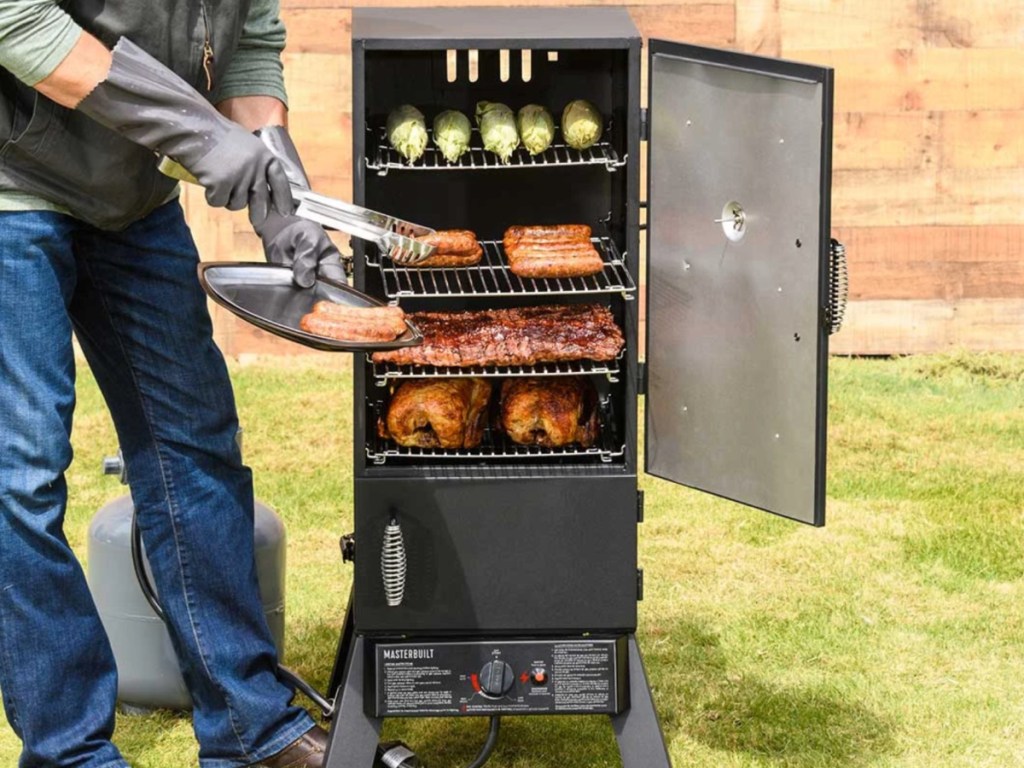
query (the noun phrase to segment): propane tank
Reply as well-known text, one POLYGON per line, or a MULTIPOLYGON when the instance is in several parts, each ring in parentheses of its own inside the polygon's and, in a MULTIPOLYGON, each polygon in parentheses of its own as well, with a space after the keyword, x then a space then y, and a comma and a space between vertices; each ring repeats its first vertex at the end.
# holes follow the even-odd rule
MULTIPOLYGON (((192 701, 180 671, 167 628, 148 603, 135 575, 131 552, 134 507, 130 496, 126 494, 103 506, 94 517, 88 530, 88 583, 102 622, 110 641, 118 672, 118 697, 122 710, 128 713, 143 713, 155 709, 191 710, 192 701)), ((286 543, 284 525, 275 512, 257 499, 255 503, 255 560, 263 608, 279 657, 284 653, 286 543)), ((120 454, 103 460, 103 474, 117 475, 126 484, 124 464, 120 454)))

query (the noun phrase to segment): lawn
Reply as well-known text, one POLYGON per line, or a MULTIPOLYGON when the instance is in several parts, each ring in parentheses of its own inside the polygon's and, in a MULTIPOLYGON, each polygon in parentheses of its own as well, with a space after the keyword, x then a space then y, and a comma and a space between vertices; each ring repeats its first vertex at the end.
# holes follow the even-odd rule
MULTIPOLYGON (((642 481, 647 493, 647 520, 640 531, 647 589, 641 608, 641 641, 675 767, 889 766, 931 768, 1024 766, 1024 356, 953 355, 892 360, 833 360, 831 370, 828 526, 814 530, 647 477, 642 481)), ((249 464, 254 468, 258 495, 283 515, 289 531, 287 662, 319 685, 327 683, 352 573, 339 559, 337 537, 352 529, 350 376, 342 356, 300 362, 261 362, 234 368, 249 464)), ((493 768, 597 768, 619 765, 609 725, 600 718, 507 719, 493 768)), ((94 510, 123 490, 98 472, 101 456, 117 448, 112 428, 90 375, 82 370, 66 533, 83 556, 87 525, 94 510)), ((185 716, 163 713, 141 717, 119 716, 116 741, 135 768, 174 768, 196 764, 190 724, 185 716)), ((389 721, 384 733, 408 740, 432 768, 459 768, 469 763, 486 733, 484 720, 389 721)), ((11 730, 0 728, 0 766, 15 766, 19 748, 11 730)))

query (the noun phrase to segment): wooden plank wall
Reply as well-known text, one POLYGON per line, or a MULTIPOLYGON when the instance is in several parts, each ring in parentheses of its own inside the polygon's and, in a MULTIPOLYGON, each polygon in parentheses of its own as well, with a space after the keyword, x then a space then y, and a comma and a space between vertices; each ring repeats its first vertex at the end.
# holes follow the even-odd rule
MULTIPOLYGON (((937 351, 954 348, 1024 350, 1024 78, 1024 2, 1020 0, 685 0, 675 3, 632 0, 629 8, 643 34, 823 64, 836 68, 833 203, 833 231, 847 246, 850 265, 850 302, 845 329, 833 338, 832 349, 838 353, 879 354, 937 351)), ((351 194, 350 128, 351 124, 350 7, 333 0, 281 0, 290 40, 285 62, 291 102, 291 129, 319 190, 346 198, 351 194)), ((243 215, 208 210, 199 193, 186 194, 188 214, 205 259, 259 259, 261 251, 243 215)), ((218 337, 227 354, 297 351, 217 312, 218 337)), ((367 5, 437 5, 429 0, 368 0, 367 5)), ((517 0, 516 5, 544 5, 546 0, 517 0)))

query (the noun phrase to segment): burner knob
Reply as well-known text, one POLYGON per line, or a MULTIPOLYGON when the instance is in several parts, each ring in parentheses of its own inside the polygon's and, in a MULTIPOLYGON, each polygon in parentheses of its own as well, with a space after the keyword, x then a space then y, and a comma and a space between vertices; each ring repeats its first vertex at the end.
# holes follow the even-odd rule
POLYGON ((499 659, 486 664, 483 668, 479 677, 481 689, 484 695, 494 698, 500 698, 511 690, 515 681, 514 673, 510 665, 499 659))

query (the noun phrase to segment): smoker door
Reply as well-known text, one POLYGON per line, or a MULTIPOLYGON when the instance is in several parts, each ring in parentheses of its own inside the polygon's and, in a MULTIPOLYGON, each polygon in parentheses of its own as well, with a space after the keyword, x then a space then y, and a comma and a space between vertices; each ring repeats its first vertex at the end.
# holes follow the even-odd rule
POLYGON ((832 70, 771 59, 653 40, 650 47, 648 182, 646 469, 651 474, 809 524, 824 525, 827 386, 832 70))

